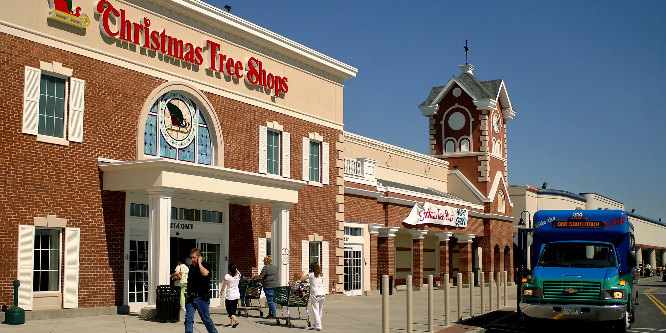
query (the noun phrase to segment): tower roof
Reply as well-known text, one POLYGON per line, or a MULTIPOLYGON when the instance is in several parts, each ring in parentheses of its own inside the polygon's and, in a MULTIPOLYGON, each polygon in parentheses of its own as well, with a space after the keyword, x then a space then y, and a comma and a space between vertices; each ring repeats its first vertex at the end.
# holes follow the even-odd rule
POLYGON ((418 107, 425 116, 433 115, 437 112, 439 103, 448 92, 456 84, 462 88, 472 98, 479 109, 487 109, 496 106, 498 99, 502 106, 502 112, 505 119, 511 120, 516 113, 512 108, 503 79, 484 81, 478 80, 471 72, 469 66, 461 66, 463 73, 459 76, 453 76, 445 86, 440 86, 432 88, 427 99, 418 107))

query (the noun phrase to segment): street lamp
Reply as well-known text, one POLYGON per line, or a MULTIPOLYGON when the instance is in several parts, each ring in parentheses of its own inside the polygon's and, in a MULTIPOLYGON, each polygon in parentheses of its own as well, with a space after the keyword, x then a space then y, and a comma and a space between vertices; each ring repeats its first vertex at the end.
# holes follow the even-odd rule
POLYGON ((520 251, 520 257, 521 259, 519 265, 518 278, 514 280, 517 282, 517 295, 518 311, 520 311, 519 303, 520 303, 522 279, 525 271, 527 270, 526 264, 527 260, 527 235, 532 231, 531 226, 532 226, 531 215, 529 211, 525 210, 520 213, 520 219, 518 225, 523 227, 518 229, 518 247, 520 251), (523 213, 527 213, 528 219, 528 223, 527 226, 523 218, 523 213))

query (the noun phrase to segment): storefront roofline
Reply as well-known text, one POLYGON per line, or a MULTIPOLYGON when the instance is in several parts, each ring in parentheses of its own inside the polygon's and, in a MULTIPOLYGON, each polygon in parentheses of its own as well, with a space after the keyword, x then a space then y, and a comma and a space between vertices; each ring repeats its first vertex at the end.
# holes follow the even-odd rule
POLYGON ((202 194, 228 197, 231 202, 245 204, 293 204, 298 202, 298 189, 305 185, 304 181, 288 179, 272 175, 265 175, 216 166, 208 166, 160 158, 130 161, 119 161, 100 158, 98 166, 103 173, 103 189, 113 191, 135 191, 165 189, 185 193, 189 192, 202 194))
POLYGON ((209 17, 215 21, 219 22, 232 27, 258 39, 259 45, 267 41, 279 47, 290 51, 310 61, 315 65, 323 66, 337 71, 339 76, 345 80, 356 76, 358 69, 307 47, 303 45, 260 26, 229 13, 221 9, 199 0, 170 0, 169 2, 179 5, 196 13, 209 17))

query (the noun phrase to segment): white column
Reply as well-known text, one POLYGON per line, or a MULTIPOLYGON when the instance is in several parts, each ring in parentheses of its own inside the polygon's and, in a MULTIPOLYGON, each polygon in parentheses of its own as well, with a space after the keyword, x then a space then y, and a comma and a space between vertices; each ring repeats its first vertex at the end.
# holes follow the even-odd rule
POLYGON ((661 263, 662 267, 666 265, 666 251, 662 250, 661 257, 661 263))
POLYGON ((224 199, 221 203, 222 220, 223 234, 222 238, 223 242, 221 246, 221 266, 220 271, 221 273, 226 271, 228 267, 229 261, 229 223, 230 225, 229 216, 229 199, 224 199))
POLYGON ((656 268, 656 250, 655 248, 651 248, 648 250, 649 256, 649 264, 651 265, 651 269, 655 270, 656 268))
POLYGON ((281 286, 287 285, 289 278, 289 259, 284 265, 282 256, 284 250, 291 257, 289 242, 289 212, 290 204, 272 204, 271 207, 272 221, 271 236, 273 261, 278 270, 279 280, 281 286))
POLYGON ((170 285, 169 279, 170 271, 169 267, 170 253, 170 226, 171 202, 173 190, 167 189, 148 190, 149 200, 149 220, 148 243, 149 248, 148 255, 148 275, 149 279, 148 288, 148 305, 155 305, 156 297, 155 291, 158 285, 170 285))
POLYGON ((641 265, 642 263, 642 248, 638 247, 635 248, 636 253, 637 265, 641 265))

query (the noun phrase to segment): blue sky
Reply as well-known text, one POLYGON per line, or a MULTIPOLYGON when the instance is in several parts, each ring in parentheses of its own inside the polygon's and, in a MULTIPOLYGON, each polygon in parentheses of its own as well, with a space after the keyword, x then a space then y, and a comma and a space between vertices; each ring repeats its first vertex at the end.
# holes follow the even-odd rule
POLYGON ((345 130, 419 152, 428 154, 428 121, 416 107, 427 97, 431 87, 446 84, 451 76, 461 74, 458 66, 465 63, 463 44, 469 39, 469 62, 475 66, 474 75, 481 80, 504 79, 517 116, 508 125, 509 183, 539 186, 546 180, 551 188, 575 192, 594 192, 624 203, 629 210, 654 219, 666 218, 666 207, 663 192, 666 187, 665 165, 666 125, 666 1, 325 1, 258 1, 204 0, 221 8, 228 2, 236 15, 359 69, 357 77, 346 81, 344 106, 345 130))

